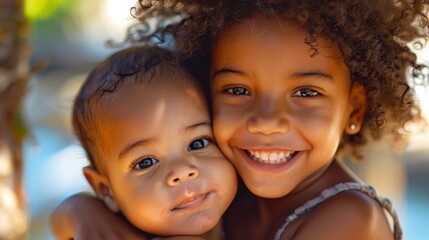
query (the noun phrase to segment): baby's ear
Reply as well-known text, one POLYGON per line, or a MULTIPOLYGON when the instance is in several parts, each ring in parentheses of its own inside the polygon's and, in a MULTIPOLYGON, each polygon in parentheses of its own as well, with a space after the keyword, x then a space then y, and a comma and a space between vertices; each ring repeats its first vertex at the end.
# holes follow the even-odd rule
POLYGON ((352 135, 357 133, 361 130, 362 124, 364 120, 367 108, 367 98, 366 93, 364 87, 360 84, 354 81, 351 91, 350 95, 350 99, 351 109, 347 126, 346 125, 345 131, 347 134, 352 135))
POLYGON ((85 177, 95 192, 97 196, 98 197, 103 200, 106 205, 111 211, 115 212, 119 212, 119 208, 112 193, 112 192, 108 179, 102 174, 92 167, 88 166, 83 168, 83 172, 85 177))

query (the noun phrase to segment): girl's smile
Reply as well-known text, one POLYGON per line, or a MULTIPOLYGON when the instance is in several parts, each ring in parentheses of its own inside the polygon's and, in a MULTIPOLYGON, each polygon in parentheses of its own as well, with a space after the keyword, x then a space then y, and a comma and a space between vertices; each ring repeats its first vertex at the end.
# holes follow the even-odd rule
POLYGON ((281 174, 285 172, 290 168, 296 163, 297 159, 299 159, 303 152, 292 151, 286 156, 283 151, 278 152, 268 151, 270 150, 265 150, 260 152, 262 153, 257 152, 254 154, 250 153, 250 151, 243 151, 242 155, 243 159, 247 162, 247 164, 253 167, 255 171, 268 172, 271 174, 281 174))
POLYGON ((349 70, 342 59, 339 51, 328 40, 318 39, 318 55, 311 56, 311 47, 304 42, 308 34, 293 24, 266 19, 260 16, 252 17, 252 27, 239 23, 233 25, 222 32, 213 46, 211 77, 213 102, 213 116, 214 132, 217 143, 227 158, 233 163, 249 190, 259 197, 275 198, 284 196, 322 173, 333 159, 347 125, 352 115, 357 112, 355 106, 361 106, 352 103, 360 85, 351 83, 349 70))
POLYGON ((296 153, 298 152, 289 150, 285 151, 281 151, 263 150, 246 150, 247 155, 254 160, 261 163, 268 164, 278 164, 285 163, 296 155, 296 153))

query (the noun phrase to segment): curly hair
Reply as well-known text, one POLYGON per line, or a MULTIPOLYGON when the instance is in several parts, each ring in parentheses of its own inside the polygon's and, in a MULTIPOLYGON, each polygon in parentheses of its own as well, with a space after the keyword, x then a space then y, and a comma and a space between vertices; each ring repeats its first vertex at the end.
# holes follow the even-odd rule
POLYGON ((128 40, 144 42, 155 36, 161 41, 166 36, 173 36, 179 50, 193 57, 208 59, 211 45, 223 30, 233 24, 247 20, 257 13, 290 21, 306 30, 308 35, 304 42, 310 46, 311 54, 318 54, 317 39, 324 38, 335 44, 341 52, 344 61, 350 70, 352 80, 364 85, 368 104, 364 123, 360 132, 351 136, 344 136, 340 149, 349 148, 355 157, 361 158, 358 146, 364 146, 369 140, 392 139, 394 143, 406 143, 408 132, 407 126, 411 123, 423 122, 421 112, 412 90, 414 84, 427 84, 426 65, 417 62, 417 58, 412 48, 423 48, 428 38, 428 20, 426 16, 429 0, 259 0, 140 0, 133 14, 143 23, 152 18, 158 18, 158 26, 149 34, 134 31, 131 27, 128 40), (180 21, 172 21, 176 16, 181 16, 180 21))

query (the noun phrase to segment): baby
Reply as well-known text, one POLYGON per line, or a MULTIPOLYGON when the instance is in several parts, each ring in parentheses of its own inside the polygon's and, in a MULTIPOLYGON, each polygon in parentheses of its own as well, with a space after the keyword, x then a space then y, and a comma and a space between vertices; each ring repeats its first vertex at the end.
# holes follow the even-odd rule
MULTIPOLYGON (((158 236, 199 235, 204 234, 215 227, 235 196, 237 185, 236 173, 230 162, 226 160, 214 142, 209 114, 204 95, 197 82, 178 62, 172 53, 162 49, 153 47, 134 47, 117 52, 100 64, 90 73, 77 96, 73 109, 73 128, 89 159, 91 165, 84 168, 84 175, 100 199, 114 212, 121 212, 129 222, 142 231, 158 236)), ((55 233, 60 237, 64 233, 55 233)))

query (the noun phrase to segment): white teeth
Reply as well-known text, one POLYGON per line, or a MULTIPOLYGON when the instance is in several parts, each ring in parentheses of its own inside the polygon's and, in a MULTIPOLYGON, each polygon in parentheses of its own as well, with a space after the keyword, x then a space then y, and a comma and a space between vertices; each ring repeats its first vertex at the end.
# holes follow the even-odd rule
POLYGON ((265 161, 268 161, 269 159, 268 154, 264 152, 262 153, 260 158, 265 161))
POLYGON ((295 151, 275 152, 261 152, 257 151, 247 150, 246 152, 248 153, 251 158, 258 162, 269 164, 275 164, 282 163, 286 162, 294 156, 296 152, 295 151))

